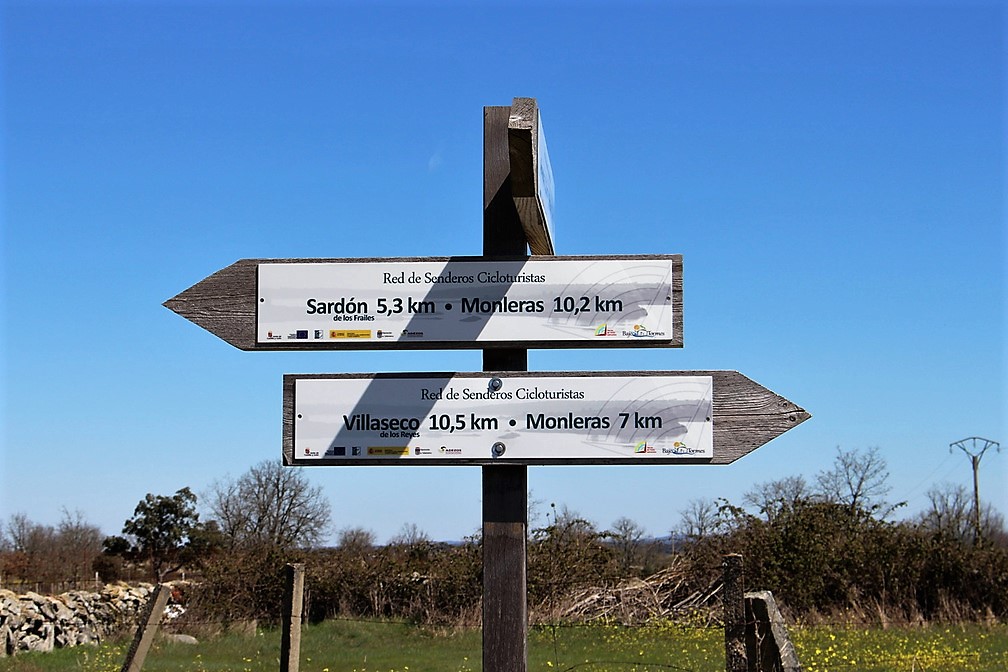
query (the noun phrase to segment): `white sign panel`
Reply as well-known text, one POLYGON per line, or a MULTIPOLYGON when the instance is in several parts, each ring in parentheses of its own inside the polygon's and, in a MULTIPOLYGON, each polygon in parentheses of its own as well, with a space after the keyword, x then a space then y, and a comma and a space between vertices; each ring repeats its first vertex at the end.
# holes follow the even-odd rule
POLYGON ((650 256, 629 258, 580 258, 510 261, 444 259, 427 261, 391 260, 301 263, 260 263, 258 269, 257 344, 304 344, 354 341, 423 343, 428 342, 528 342, 577 341, 614 342, 673 341, 673 262, 671 257, 650 256))
POLYGON ((293 379, 292 403, 288 407, 294 463, 302 464, 432 463, 461 462, 488 463, 496 461, 541 464, 564 461, 611 463, 698 461, 713 458, 713 384, 711 376, 695 375, 536 375, 514 376, 487 374, 397 374, 369 376, 287 376, 293 379))

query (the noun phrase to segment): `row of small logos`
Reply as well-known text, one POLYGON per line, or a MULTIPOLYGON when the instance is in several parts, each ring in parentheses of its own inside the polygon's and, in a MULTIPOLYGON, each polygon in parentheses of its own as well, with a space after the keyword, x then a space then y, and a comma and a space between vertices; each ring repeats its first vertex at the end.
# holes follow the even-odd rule
MULTIPOLYGON (((316 329, 312 330, 304 329, 288 333, 285 337, 282 333, 268 332, 266 339, 271 341, 284 340, 336 340, 359 339, 393 339, 397 337, 407 339, 424 337, 424 332, 404 329, 399 332, 388 330, 352 329, 316 329)), ((595 328, 595 337, 609 337, 662 338, 666 336, 665 332, 653 331, 640 324, 634 324, 632 330, 622 330, 618 332, 607 324, 603 324, 595 328)))
MULTIPOLYGON (((368 446, 366 450, 366 455, 374 457, 404 457, 412 455, 419 456, 434 456, 434 451, 428 448, 403 446, 368 446)), ((360 446, 332 446, 325 452, 324 457, 364 457, 364 448, 360 446)), ((692 449, 682 442, 677 441, 670 447, 661 447, 661 453, 668 455, 692 455, 702 453, 702 450, 692 449)), ((656 447, 645 442, 638 442, 634 447, 633 454, 657 454, 656 447)), ((463 456, 463 449, 441 446, 438 450, 438 454, 445 456, 463 456)), ((319 451, 314 451, 309 448, 304 448, 304 457, 320 457, 319 451)))
MULTIPOLYGON (((695 455, 704 453, 702 449, 689 448, 685 443, 678 441, 674 441, 671 447, 661 447, 660 453, 666 455, 695 455)), ((644 442, 641 442, 635 445, 634 454, 655 454, 659 452, 655 447, 644 442)))
POLYGON ((666 337, 665 332, 661 332, 653 331, 640 324, 634 324, 632 330, 628 330, 624 329, 620 331, 610 328, 608 324, 603 324, 596 328, 595 333, 595 337, 616 337, 618 336, 640 338, 661 338, 666 337))
MULTIPOLYGON (((369 456, 394 457, 401 457, 413 454, 419 456, 435 454, 431 449, 419 447, 410 448, 409 446, 368 446, 365 454, 369 456)), ((324 457, 344 457, 351 456, 356 457, 365 455, 364 448, 359 446, 332 446, 325 453, 324 457)), ((439 454, 452 456, 463 454, 463 450, 459 448, 449 448, 442 445, 439 449, 439 454)), ((304 448, 304 457, 320 457, 319 451, 314 451, 309 448, 304 448)))
POLYGON ((266 340, 274 341, 287 340, 336 340, 359 339, 395 339, 397 335, 401 338, 423 338, 424 332, 404 329, 400 332, 385 330, 355 329, 331 329, 327 330, 317 329, 312 330, 304 329, 289 333, 285 336, 281 333, 271 331, 267 332, 266 340))

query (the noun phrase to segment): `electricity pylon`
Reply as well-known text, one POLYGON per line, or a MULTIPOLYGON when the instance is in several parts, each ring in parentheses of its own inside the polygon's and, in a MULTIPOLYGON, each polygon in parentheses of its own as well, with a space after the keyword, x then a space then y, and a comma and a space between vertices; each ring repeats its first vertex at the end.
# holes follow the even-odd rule
POLYGON ((975 543, 979 543, 981 536, 981 521, 978 479, 978 471, 981 458, 989 448, 993 447, 999 452, 1001 447, 998 442, 979 437, 969 437, 950 444, 950 453, 955 446, 959 448, 970 457, 973 471, 974 499, 974 515, 975 543))

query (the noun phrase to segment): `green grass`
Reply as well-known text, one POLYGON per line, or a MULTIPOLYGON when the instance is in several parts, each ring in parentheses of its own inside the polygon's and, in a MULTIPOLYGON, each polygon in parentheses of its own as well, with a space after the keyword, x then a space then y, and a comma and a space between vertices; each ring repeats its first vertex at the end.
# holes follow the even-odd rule
MULTIPOLYGON (((1008 626, 968 626, 879 629, 800 628, 791 631, 800 659, 807 672, 900 672, 994 672, 1008 669, 1008 626)), ((532 629, 529 634, 529 670, 587 672, 665 672, 677 670, 721 672, 724 668, 724 647, 722 630, 669 625, 633 629, 618 627, 592 626, 532 629)), ((481 636, 479 630, 439 633, 405 624, 334 620, 305 628, 302 638, 301 671, 306 672, 478 672, 481 668, 481 636)), ((250 637, 228 634, 189 645, 156 642, 143 669, 148 672, 191 671, 273 672, 279 668, 279 632, 261 631, 250 637)), ((119 672, 128 641, 58 651, 48 654, 25 654, 0 660, 0 672, 119 672)))
POLYGON ((1002 625, 992 628, 970 625, 951 627, 869 629, 801 628, 791 632, 801 662, 807 672, 847 671, 852 670, 878 672, 897 670, 936 672, 985 671, 1008 670, 1008 627, 1002 625))

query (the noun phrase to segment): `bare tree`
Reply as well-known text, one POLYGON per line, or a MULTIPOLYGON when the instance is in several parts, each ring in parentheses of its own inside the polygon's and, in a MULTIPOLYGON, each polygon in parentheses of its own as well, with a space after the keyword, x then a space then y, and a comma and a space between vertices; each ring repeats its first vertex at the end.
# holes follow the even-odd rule
MULTIPOLYGON (((582 538, 595 538, 598 534, 596 526, 593 522, 585 518, 578 512, 569 508, 565 503, 557 511, 555 504, 551 502, 552 524, 554 534, 567 537, 582 538)), ((547 514, 547 522, 551 515, 547 514)))
POLYGON ((337 546, 341 549, 354 552, 362 552, 370 550, 374 547, 376 540, 376 536, 374 532, 362 527, 348 527, 340 530, 338 534, 337 546))
POLYGON ((429 536, 420 528, 414 523, 405 523, 397 534, 389 540, 389 545, 396 546, 412 547, 428 543, 430 542, 429 536))
POLYGON ((804 478, 800 475, 786 477, 757 484, 743 495, 743 501, 747 504, 756 508, 771 522, 780 514, 794 509, 797 504, 812 497, 812 492, 804 478))
POLYGON ((92 570, 92 563, 101 552, 103 536, 99 528, 88 523, 80 511, 72 513, 64 508, 62 520, 57 527, 36 523, 20 512, 11 515, 6 524, 6 532, 3 536, 6 548, 0 548, 11 554, 4 563, 7 572, 25 580, 49 584, 49 589, 54 590, 70 582, 75 582, 88 577, 92 570))
POLYGON ((529 529, 534 529, 541 526, 541 518, 548 515, 545 511, 545 500, 534 496, 533 490, 529 489, 527 497, 527 513, 526 518, 529 529))
POLYGON ((715 532, 720 524, 719 515, 719 507, 715 501, 705 498, 698 498, 689 501, 685 510, 680 513, 681 519, 681 533, 691 540, 696 541, 704 538, 715 532))
POLYGON ((852 513, 862 510, 884 518, 903 503, 891 505, 886 502, 885 498, 892 489, 887 482, 889 474, 886 461, 881 455, 878 447, 872 447, 863 452, 856 449, 846 451, 838 447, 837 454, 832 468, 819 472, 816 477, 817 493, 827 501, 843 505, 852 513))
POLYGON ((59 561, 59 547, 57 531, 54 527, 37 523, 31 520, 21 511, 10 516, 6 525, 13 556, 6 564, 8 573, 15 575, 24 580, 53 584, 66 578, 62 573, 63 569, 59 561))
POLYGON ((90 575, 94 561, 101 553, 103 537, 100 528, 87 522, 82 512, 77 510, 72 513, 64 508, 62 518, 57 529, 59 562, 64 569, 64 578, 78 580, 82 579, 90 575))
POLYGON ((247 540, 247 531, 254 525, 252 512, 242 490, 248 486, 239 479, 238 481, 227 479, 215 481, 211 486, 209 493, 206 497, 210 511, 226 544, 233 548, 242 544, 247 540))
POLYGON ((626 574, 640 559, 645 529, 628 517, 620 517, 613 523, 608 535, 612 540, 621 571, 626 574))
POLYGON ((312 486, 300 468, 284 467, 276 460, 266 460, 252 467, 235 481, 228 479, 214 483, 207 498, 210 511, 224 537, 234 546, 268 546, 285 549, 318 545, 327 535, 331 519, 331 507, 320 486, 312 486))
MULTIPOLYGON (((976 535, 973 497, 964 486, 946 483, 932 487, 927 493, 929 508, 922 512, 917 520, 923 528, 937 534, 964 542, 974 540, 976 535)), ((989 505, 981 508, 981 534, 983 539, 995 539, 1003 535, 1004 527, 1003 517, 989 505)))
POLYGON ((7 523, 6 528, 13 551, 18 552, 25 552, 30 543, 30 539, 33 532, 38 525, 29 519, 26 513, 18 512, 10 516, 7 523))

